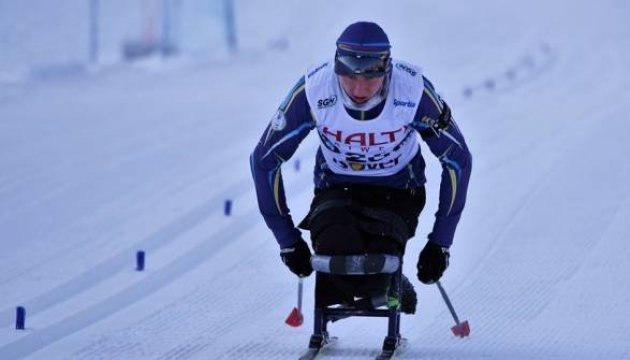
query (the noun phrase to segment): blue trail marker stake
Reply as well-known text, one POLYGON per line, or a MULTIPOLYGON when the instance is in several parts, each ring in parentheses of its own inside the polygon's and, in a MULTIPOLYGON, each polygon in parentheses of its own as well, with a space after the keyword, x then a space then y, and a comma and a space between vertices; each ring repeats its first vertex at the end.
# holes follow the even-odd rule
POLYGON ((137 251, 136 256, 136 271, 143 271, 145 266, 145 252, 143 251, 137 251))
POLYGON ((485 88, 489 90, 494 90, 496 84, 494 80, 492 79, 487 79, 484 84, 485 88))
POLYGON ((225 201, 224 209, 224 213, 226 216, 230 216, 232 207, 232 201, 228 199, 228 200, 225 201))
POLYGON ((21 306, 17 306, 19 307, 16 307, 16 319, 15 326, 16 330, 24 330, 25 328, 25 314, 26 316, 25 308, 21 306))
POLYGON ((511 69, 506 72, 507 79, 508 78, 510 80, 515 80, 517 74, 516 70, 512 69, 511 69))

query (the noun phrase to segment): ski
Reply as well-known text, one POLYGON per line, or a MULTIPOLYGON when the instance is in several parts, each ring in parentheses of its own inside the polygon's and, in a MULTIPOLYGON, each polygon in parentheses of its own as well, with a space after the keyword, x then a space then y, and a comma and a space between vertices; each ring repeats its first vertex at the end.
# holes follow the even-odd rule
POLYGON ((382 352, 374 359, 376 360, 380 360, 393 359, 395 354, 396 350, 382 350, 382 352))
POLYGON ((316 359, 317 356, 322 348, 314 348, 312 349, 308 349, 306 353, 299 357, 299 360, 312 360, 316 359))
POLYGON ((398 341, 394 342, 388 342, 386 339, 386 344, 385 344, 383 349, 380 354, 376 356, 375 360, 382 360, 393 359, 397 351, 398 350, 406 345, 406 339, 401 337, 398 341))
POLYGON ((330 337, 326 334, 323 338, 313 335, 310 342, 308 350, 303 355, 299 357, 299 360, 312 360, 316 359, 319 354, 320 354, 321 350, 337 342, 338 338, 336 337, 330 337))
MULTIPOLYGON (((304 354, 299 357, 299 360, 313 360, 317 359, 320 354, 321 356, 321 350, 327 348, 338 341, 338 337, 327 337, 324 339, 318 339, 312 340, 309 348, 304 354)), ((406 339, 401 337, 396 343, 388 342, 387 348, 382 350, 375 358, 375 360, 382 360, 393 359, 397 353, 399 349, 403 348, 406 344, 406 339)))

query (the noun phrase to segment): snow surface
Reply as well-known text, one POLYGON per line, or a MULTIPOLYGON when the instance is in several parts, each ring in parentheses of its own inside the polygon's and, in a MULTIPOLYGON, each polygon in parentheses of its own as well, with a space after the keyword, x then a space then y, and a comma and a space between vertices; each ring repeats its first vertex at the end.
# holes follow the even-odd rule
MULTIPOLYGON (((630 245, 630 168, 627 161, 630 102, 630 3, 624 0, 503 2, 498 0, 460 1, 332 1, 305 2, 285 0, 272 7, 252 1, 236 1, 242 51, 230 58, 151 60, 131 65, 119 64, 51 78, 25 78, 16 73, 2 73, 0 89, 0 359, 295 359, 306 347, 311 330, 313 278, 305 280, 305 326, 295 329, 283 323, 295 303, 297 282, 279 260, 277 245, 258 214, 247 158, 278 104, 307 65, 332 55, 335 37, 352 21, 366 19, 380 22, 390 35, 395 56, 420 64, 447 99, 474 155, 468 203, 452 248, 452 263, 442 280, 461 318, 469 320, 472 330, 469 339, 454 338, 449 329, 453 323, 436 287, 414 282, 420 298, 418 314, 402 318, 402 334, 410 340, 400 359, 630 359, 630 245), (27 308, 27 330, 14 331, 14 311, 19 304, 27 308), (134 270, 136 250, 147 252, 147 269, 142 273, 134 270), (233 200, 233 215, 223 216, 224 200, 233 200)), ((386 331, 385 319, 352 318, 329 326, 341 342, 327 351, 327 358, 366 358, 377 354, 386 331)), ((291 159, 283 171, 294 219, 304 216, 311 196, 311 170, 317 142, 312 134, 297 153, 299 172, 291 159)), ((416 239, 409 245, 405 271, 413 279, 416 258, 432 225, 440 168, 428 155, 428 200, 416 239)), ((0 1, 0 11, 10 11, 18 2, 0 1)), ((40 2, 54 11, 57 4, 40 2)))

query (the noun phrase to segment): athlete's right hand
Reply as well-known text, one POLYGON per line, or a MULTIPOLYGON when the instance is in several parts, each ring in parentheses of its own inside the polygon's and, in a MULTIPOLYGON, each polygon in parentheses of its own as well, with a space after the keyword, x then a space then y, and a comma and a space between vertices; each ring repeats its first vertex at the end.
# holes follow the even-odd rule
POLYGON ((300 277, 306 277, 310 275, 313 270, 310 262, 311 252, 307 244, 303 239, 299 239, 293 246, 284 248, 281 249, 280 254, 282 260, 287 267, 295 274, 300 277))

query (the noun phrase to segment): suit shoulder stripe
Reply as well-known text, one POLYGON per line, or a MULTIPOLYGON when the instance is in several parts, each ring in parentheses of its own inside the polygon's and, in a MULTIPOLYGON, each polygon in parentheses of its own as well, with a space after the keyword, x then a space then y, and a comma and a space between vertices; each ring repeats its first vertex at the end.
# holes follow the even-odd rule
POLYGON ((432 84, 429 80, 424 77, 423 76, 424 84, 424 92, 431 100, 438 110, 438 112, 442 112, 442 105, 440 101, 438 100, 439 98, 432 84))
POLYGON ((304 91, 305 87, 305 78, 303 75, 294 86, 289 93, 285 98, 279 107, 280 111, 285 112, 290 106, 295 99, 300 93, 304 91))

